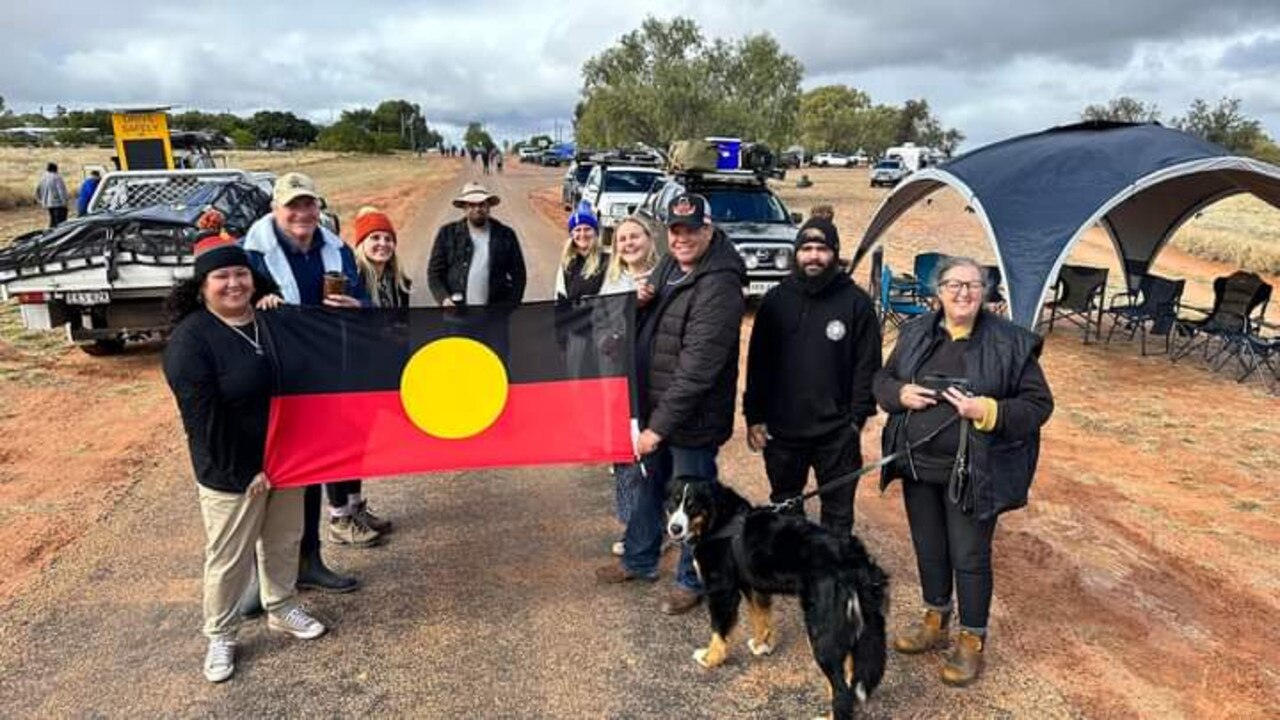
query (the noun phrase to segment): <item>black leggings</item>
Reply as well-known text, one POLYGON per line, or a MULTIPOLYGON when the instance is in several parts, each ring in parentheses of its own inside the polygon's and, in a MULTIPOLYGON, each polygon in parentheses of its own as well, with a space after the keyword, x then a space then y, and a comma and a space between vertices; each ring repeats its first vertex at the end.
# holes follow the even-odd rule
POLYGON ((339 482, 327 483, 325 487, 330 507, 335 508, 346 507, 349 495, 361 493, 362 484, 361 480, 349 480, 339 482))
POLYGON ((961 627, 982 631, 987 627, 993 586, 991 558, 995 519, 981 522, 963 512, 947 499, 947 485, 903 479, 904 498, 912 539, 916 555, 924 603, 935 608, 950 607, 954 582, 961 627))

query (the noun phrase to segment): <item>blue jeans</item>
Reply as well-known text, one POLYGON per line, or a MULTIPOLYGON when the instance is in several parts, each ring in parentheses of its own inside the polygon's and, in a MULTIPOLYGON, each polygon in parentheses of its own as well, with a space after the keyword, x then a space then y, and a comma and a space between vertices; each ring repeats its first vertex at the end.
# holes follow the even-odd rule
MULTIPOLYGON (((657 572, 665 528, 664 504, 667 486, 675 476, 691 475, 717 482, 718 472, 716 462, 718 446, 706 446, 693 448, 664 446, 642 460, 647 475, 641 479, 634 507, 624 535, 623 567, 634 574, 649 575, 657 572)), ((682 546, 677 572, 676 583, 679 587, 700 594, 703 590, 702 584, 693 568, 692 550, 687 546, 682 546)))

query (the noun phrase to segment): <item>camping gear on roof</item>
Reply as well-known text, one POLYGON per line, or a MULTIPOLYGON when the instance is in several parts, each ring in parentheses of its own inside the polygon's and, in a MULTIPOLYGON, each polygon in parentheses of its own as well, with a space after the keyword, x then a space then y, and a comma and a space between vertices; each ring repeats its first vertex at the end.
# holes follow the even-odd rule
POLYGON ((719 148, 715 143, 705 140, 680 140, 673 143, 669 152, 670 162, 670 169, 674 172, 713 172, 717 170, 720 156, 719 148))

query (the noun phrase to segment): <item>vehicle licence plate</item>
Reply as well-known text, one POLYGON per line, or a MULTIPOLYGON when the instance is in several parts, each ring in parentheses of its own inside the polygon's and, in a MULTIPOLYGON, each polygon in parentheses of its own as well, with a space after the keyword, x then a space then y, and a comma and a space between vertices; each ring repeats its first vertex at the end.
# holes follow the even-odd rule
POLYGON ((773 287, 777 285, 778 281, 754 281, 749 283, 748 288, 748 295, 762 295, 768 292, 773 287))
POLYGON ((109 304, 110 299, 110 295, 108 291, 81 291, 79 292, 69 292, 65 294, 64 299, 66 303, 74 305, 96 305, 109 304))

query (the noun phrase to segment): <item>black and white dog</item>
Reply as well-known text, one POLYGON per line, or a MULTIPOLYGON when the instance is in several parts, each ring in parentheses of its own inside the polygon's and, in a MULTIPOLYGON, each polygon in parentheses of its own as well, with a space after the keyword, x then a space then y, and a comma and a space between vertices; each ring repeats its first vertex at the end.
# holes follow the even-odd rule
POLYGON ((704 584, 713 633, 709 645, 694 652, 694 659, 708 669, 722 664, 727 656, 727 638, 737 622, 740 601, 745 598, 753 636, 746 643, 756 657, 772 652, 776 638, 770 615, 772 594, 798 595, 813 655, 830 684, 833 718, 843 720, 853 717, 855 702, 863 703, 882 681, 886 659, 885 620, 888 578, 856 537, 841 537, 797 515, 783 514, 764 508, 755 508, 729 487, 700 479, 677 478, 671 485, 666 504, 668 535, 692 546, 696 568, 704 584))

